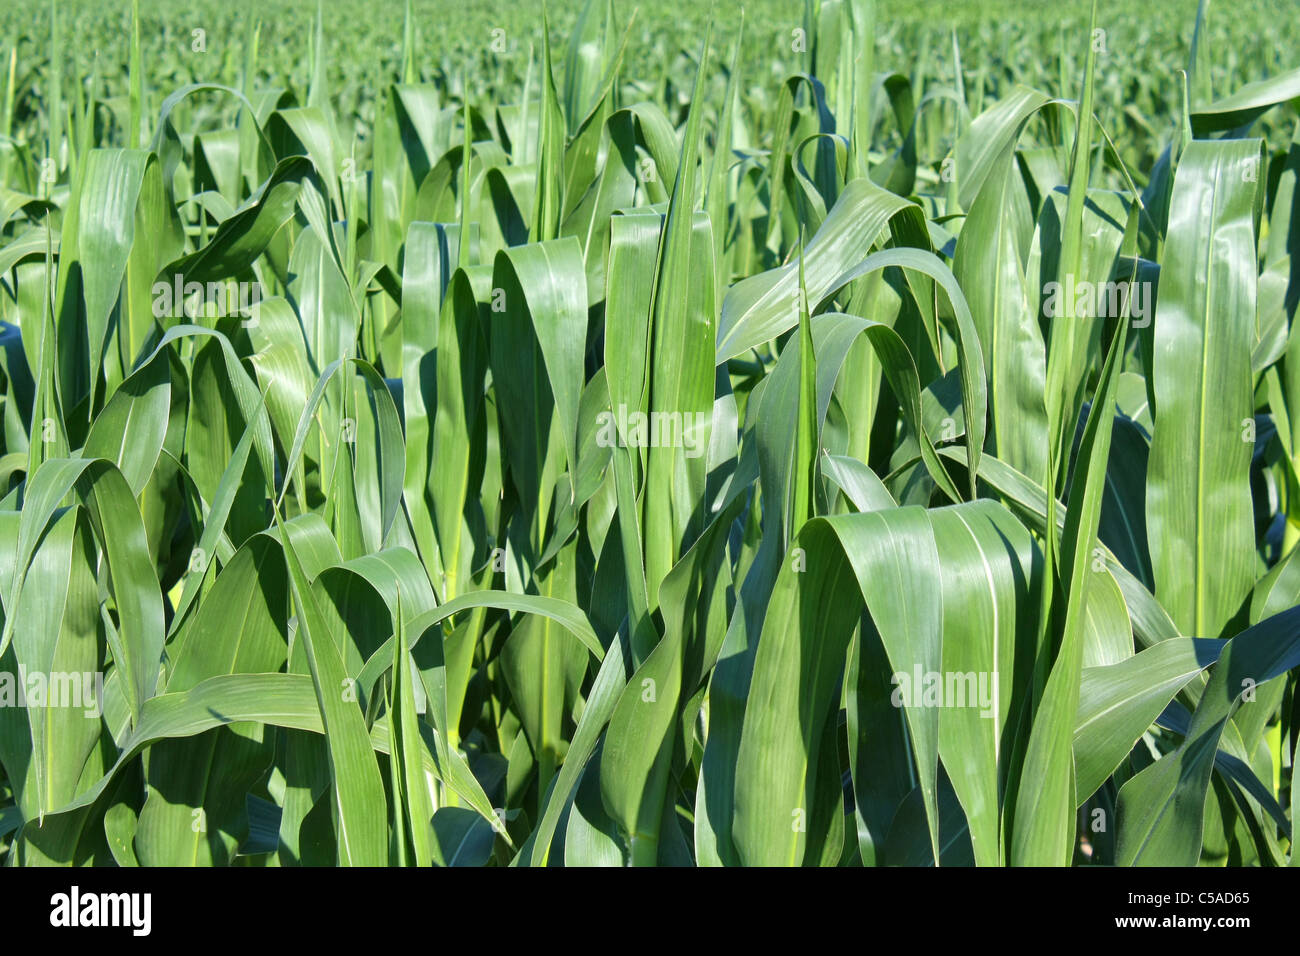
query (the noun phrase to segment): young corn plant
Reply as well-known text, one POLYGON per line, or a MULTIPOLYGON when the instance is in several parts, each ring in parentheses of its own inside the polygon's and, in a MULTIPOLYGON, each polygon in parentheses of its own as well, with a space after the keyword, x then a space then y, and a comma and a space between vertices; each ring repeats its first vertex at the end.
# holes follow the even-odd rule
POLYGON ((534 15, 407 6, 393 16, 361 6, 29 3, 0 16, 0 860, 10 866, 1294 865, 1300 645, 1300 276, 1291 259, 1300 227, 1300 70, 1286 70, 1292 37, 1248 1, 1232 22, 1104 1, 1085 19, 989 0, 942 20, 947 4, 841 0, 636 14, 613 0, 557 0, 534 15), (1266 73, 1232 38, 1267 21, 1278 64, 1266 73))

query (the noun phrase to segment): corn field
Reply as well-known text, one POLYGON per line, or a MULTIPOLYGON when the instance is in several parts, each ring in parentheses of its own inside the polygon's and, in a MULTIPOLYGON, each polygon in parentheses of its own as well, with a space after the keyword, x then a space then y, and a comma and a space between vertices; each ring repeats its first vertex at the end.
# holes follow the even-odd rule
POLYGON ((622 0, 434 4, 19 0, 0 15, 0 857, 8 866, 1299 866, 1300 469, 1300 29, 1282 3, 1094 0, 1091 9, 1009 1, 789 0, 641 6, 622 0))

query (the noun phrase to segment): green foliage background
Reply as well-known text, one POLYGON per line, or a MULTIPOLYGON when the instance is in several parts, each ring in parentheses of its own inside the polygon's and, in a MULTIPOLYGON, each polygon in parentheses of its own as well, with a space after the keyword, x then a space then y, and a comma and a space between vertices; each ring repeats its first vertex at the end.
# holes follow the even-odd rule
POLYGON ((70 2, 9 4, 0 14, 0 854, 5 865, 1292 865, 1300 648, 1300 283, 1291 235, 1300 235, 1297 23, 1274 3, 1098 3, 1088 12, 1051 3, 833 0, 632 6, 603 0, 533 3, 70 2), (16 699, 15 680, 99 674, 103 700, 16 699), (1052 293, 1074 284, 1142 290, 1129 301, 1052 293), (938 675, 943 693, 904 695, 900 675, 938 675))

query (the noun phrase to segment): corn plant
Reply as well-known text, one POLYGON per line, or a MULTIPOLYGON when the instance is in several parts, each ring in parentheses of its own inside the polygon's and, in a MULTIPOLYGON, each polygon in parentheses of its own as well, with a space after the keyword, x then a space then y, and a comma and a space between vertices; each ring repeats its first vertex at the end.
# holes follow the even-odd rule
POLYGON ((947 4, 824 0, 667 14, 596 0, 519 11, 333 6, 24 3, 0 16, 0 402, 0 859, 10 865, 979 865, 1294 865, 1300 640, 1300 286, 1290 233, 1300 234, 1300 71, 1286 60, 1295 39, 1264 4, 1184 15, 1117 0, 1065 21, 1049 7, 984 0, 942 21, 947 4))

